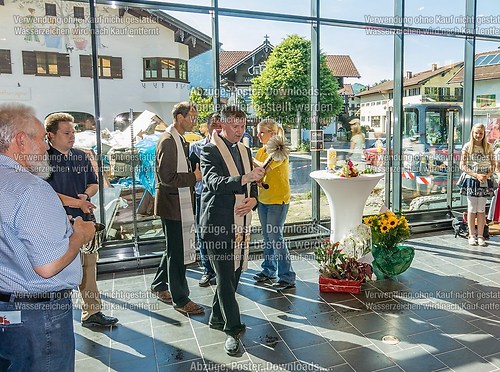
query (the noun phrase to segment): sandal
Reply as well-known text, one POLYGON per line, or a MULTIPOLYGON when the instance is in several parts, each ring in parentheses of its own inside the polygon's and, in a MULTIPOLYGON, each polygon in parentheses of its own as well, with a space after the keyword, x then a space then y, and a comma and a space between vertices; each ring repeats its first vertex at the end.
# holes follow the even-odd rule
POLYGON ((197 304, 192 301, 190 301, 181 307, 174 307, 176 310, 184 314, 195 315, 204 314, 204 308, 197 304))

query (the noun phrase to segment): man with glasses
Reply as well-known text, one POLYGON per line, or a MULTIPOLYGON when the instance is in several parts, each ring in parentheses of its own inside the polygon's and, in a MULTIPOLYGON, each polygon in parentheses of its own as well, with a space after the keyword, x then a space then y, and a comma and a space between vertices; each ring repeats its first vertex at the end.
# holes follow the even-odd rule
POLYGON ((0 370, 24 371, 46 369, 64 371, 74 370, 75 354, 71 293, 81 280, 82 271, 79 257, 80 247, 90 241, 95 233, 94 224, 77 218, 72 226, 56 194, 42 178, 51 174, 46 154, 48 147, 42 123, 36 118, 32 108, 18 104, 0 105, 0 263, 0 370))

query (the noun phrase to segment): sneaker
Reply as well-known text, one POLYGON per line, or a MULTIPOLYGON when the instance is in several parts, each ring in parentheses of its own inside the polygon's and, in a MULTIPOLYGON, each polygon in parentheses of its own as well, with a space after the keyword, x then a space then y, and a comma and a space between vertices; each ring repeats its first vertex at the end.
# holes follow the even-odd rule
POLYGON ((470 236, 468 240, 469 245, 474 246, 477 244, 476 241, 475 237, 474 236, 470 236))
POLYGON ((263 274, 263 273, 259 273, 255 275, 254 274, 253 278, 256 282, 260 282, 271 281, 273 278, 270 277, 263 274))
POLYGON ((477 240, 478 245, 481 246, 485 246, 488 244, 485 241, 484 237, 480 236, 479 236, 477 240))
POLYGON ((295 288, 295 284, 294 283, 290 283, 283 281, 279 281, 277 282, 272 284, 272 288, 278 291, 281 291, 292 288, 295 288))
POLYGON ((118 319, 114 317, 104 315, 101 311, 97 313, 93 314, 87 319, 82 321, 82 326, 87 327, 97 326, 104 327, 111 327, 115 325, 118 321, 118 319))
POLYGON ((202 287, 207 287, 211 284, 211 280, 216 277, 214 273, 206 273, 204 274, 203 274, 199 282, 199 286, 202 287))
POLYGON ((234 356, 238 354, 240 349, 240 344, 239 337, 234 335, 227 335, 227 337, 225 343, 224 348, 227 354, 231 356, 234 356))

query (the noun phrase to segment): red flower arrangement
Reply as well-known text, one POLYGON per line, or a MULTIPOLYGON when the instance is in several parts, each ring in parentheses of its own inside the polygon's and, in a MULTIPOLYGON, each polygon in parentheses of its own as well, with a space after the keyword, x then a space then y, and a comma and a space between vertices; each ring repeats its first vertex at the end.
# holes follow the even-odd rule
POLYGON ((350 160, 348 160, 346 164, 342 167, 338 174, 341 177, 349 178, 353 177, 357 177, 359 176, 359 172, 357 166, 350 160))

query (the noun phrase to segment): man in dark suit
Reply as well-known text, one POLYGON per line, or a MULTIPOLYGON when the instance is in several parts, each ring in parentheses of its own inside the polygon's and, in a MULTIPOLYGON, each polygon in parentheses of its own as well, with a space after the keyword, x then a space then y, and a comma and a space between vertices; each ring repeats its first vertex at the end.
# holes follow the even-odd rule
POLYGON ((175 309, 185 314, 203 314, 204 308, 189 299, 189 290, 186 278, 186 270, 185 265, 195 261, 194 214, 194 203, 193 192, 195 183, 201 179, 201 173, 198 166, 193 171, 188 160, 188 145, 182 136, 186 131, 191 131, 196 122, 197 114, 196 106, 190 102, 182 102, 175 105, 172 112, 174 121, 159 139, 156 150, 156 184, 155 215, 160 216, 166 240, 166 249, 151 287, 152 292, 162 301, 166 303, 173 303, 175 309))
POLYGON ((250 150, 240 143, 246 127, 246 118, 244 113, 236 107, 228 107, 222 111, 221 133, 214 132, 210 143, 204 146, 201 155, 201 164, 204 184, 201 203, 200 234, 202 243, 207 250, 210 261, 214 267, 217 277, 217 286, 213 301, 213 306, 209 327, 224 331, 227 336, 224 348, 229 355, 235 355, 239 353, 240 346, 239 335, 245 328, 241 322, 238 304, 235 295, 242 269, 246 267, 248 254, 249 232, 251 212, 257 205, 257 187, 254 182, 260 180, 266 171, 260 167, 252 169, 252 158, 250 150))

